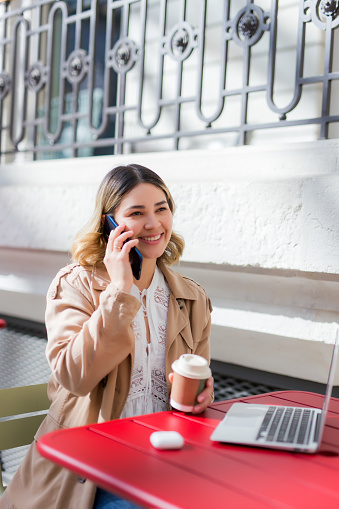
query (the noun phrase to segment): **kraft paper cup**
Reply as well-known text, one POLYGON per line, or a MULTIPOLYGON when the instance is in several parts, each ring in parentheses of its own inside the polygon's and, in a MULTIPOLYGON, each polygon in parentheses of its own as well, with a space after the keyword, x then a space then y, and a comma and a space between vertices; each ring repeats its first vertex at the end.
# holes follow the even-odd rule
POLYGON ((197 397, 205 387, 207 379, 212 375, 207 360, 200 356, 192 354, 184 354, 171 365, 174 373, 171 392, 170 405, 175 409, 186 412, 191 412, 193 408, 197 403, 197 397))

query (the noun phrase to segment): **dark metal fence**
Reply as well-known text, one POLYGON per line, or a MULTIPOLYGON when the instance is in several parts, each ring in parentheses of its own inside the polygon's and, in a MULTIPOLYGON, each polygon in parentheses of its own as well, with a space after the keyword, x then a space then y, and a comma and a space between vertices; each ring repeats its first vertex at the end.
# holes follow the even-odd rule
POLYGON ((335 70, 335 62, 339 62, 339 38, 336 30, 339 24, 339 0, 298 0, 289 2, 274 0, 78 0, 69 1, 25 1, 0 3, 0 152, 3 161, 12 161, 17 153, 26 153, 26 158, 39 159, 147 151, 185 149, 211 146, 215 142, 222 146, 248 144, 257 133, 264 132, 267 140, 273 131, 296 133, 298 129, 308 139, 323 139, 331 137, 331 128, 339 123, 339 69, 335 70))

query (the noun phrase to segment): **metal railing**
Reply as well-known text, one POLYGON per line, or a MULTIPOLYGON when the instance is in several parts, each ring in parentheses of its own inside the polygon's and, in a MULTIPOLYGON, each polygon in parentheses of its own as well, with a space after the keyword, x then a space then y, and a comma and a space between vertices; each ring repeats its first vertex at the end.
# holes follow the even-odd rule
POLYGON ((211 146, 215 142, 224 146, 250 143, 256 133, 288 130, 293 136, 297 128, 312 139, 332 137, 329 129, 339 122, 339 112, 334 98, 338 96, 339 72, 333 68, 333 62, 339 60, 338 45, 334 43, 339 20, 339 0, 299 0, 288 2, 273 0, 120 0, 26 1, 17 9, 15 1, 0 3, 0 153, 3 161, 12 161, 19 152, 36 159, 144 151, 173 150, 211 146))

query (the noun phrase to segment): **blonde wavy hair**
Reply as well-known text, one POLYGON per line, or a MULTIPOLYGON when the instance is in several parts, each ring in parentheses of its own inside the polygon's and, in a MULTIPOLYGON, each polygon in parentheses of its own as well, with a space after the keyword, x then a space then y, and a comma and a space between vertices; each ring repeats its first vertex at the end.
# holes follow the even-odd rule
MULTIPOLYGON (((160 189, 165 193, 168 205, 173 215, 174 214, 175 206, 173 199, 166 185, 163 181, 156 173, 149 169, 137 164, 128 164, 130 165, 116 167, 106 174, 101 183, 97 192, 94 211, 92 217, 82 230, 78 233, 73 243, 71 252, 73 261, 83 266, 91 266, 104 267, 103 260, 106 251, 107 239, 102 220, 102 215, 107 214, 114 215, 115 211, 120 204, 125 195, 140 183, 148 183, 153 185, 160 189)), ((167 265, 171 265, 178 261, 183 253, 184 245, 184 240, 180 235, 172 231, 168 245, 159 260, 167 265)))

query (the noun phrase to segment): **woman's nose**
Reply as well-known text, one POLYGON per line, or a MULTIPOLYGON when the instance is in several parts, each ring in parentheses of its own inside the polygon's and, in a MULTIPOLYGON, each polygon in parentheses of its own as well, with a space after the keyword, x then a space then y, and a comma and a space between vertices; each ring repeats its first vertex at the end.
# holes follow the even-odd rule
POLYGON ((148 229, 154 229, 157 225, 158 227, 159 222, 155 216, 156 215, 149 215, 146 217, 145 228, 148 229))

